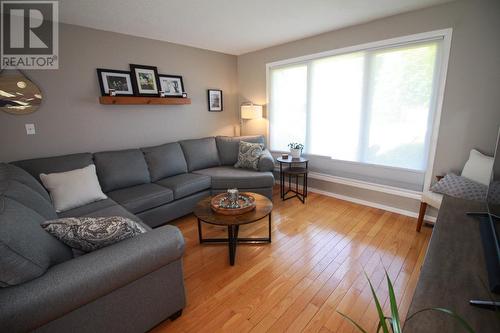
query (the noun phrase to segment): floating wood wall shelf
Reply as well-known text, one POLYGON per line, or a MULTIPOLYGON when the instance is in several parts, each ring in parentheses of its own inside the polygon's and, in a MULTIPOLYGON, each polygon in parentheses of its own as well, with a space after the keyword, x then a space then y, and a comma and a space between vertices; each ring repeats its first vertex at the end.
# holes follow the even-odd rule
POLYGON ((180 105, 191 104, 191 98, 177 98, 145 97, 121 96, 100 96, 99 100, 101 104, 112 105, 180 105))

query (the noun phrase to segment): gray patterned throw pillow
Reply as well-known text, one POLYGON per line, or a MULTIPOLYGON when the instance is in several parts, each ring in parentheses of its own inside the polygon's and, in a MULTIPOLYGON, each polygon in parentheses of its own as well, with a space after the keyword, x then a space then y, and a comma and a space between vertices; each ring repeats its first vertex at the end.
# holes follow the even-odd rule
POLYGON ((485 201, 488 187, 484 185, 471 180, 467 178, 463 177, 451 173, 448 174, 438 182, 431 187, 431 191, 448 195, 454 197, 468 200, 481 201, 485 201))
POLYGON ((86 252, 90 252, 110 245, 135 236, 146 232, 145 228, 139 224, 125 217, 114 216, 112 217, 92 217, 64 218, 48 221, 41 224, 42 228, 64 243, 72 248, 86 252))
POLYGON ((251 143, 243 141, 240 141, 239 147, 238 160, 234 166, 236 168, 245 168, 249 169, 258 170, 258 166, 259 160, 262 154, 264 149, 264 145, 260 143, 251 143))

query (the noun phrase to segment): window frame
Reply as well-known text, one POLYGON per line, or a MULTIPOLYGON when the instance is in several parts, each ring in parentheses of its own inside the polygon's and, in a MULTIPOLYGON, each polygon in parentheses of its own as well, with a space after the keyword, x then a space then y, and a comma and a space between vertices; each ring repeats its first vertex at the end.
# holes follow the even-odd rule
MULTIPOLYGON (((436 58, 439 68, 435 75, 436 85, 437 89, 433 93, 432 101, 435 109, 433 116, 428 118, 432 125, 430 129, 429 144, 427 148, 427 168, 423 171, 414 170, 397 167, 372 164, 363 162, 347 161, 338 161, 348 163, 353 163, 363 165, 371 165, 386 169, 391 169, 406 170, 409 172, 424 174, 423 192, 430 188, 433 176, 433 172, 442 110, 451 45, 452 34, 453 28, 444 29, 436 30, 377 41, 334 49, 317 53, 271 62, 266 64, 266 103, 268 112, 271 112, 270 87, 270 71, 277 68, 303 64, 309 67, 312 61, 322 58, 363 51, 371 51, 379 49, 383 49, 421 42, 436 40, 442 40, 442 47, 436 58)), ((269 121, 268 136, 269 141, 271 134, 271 122, 269 121)), ((328 156, 308 154, 308 156, 325 157, 336 160, 328 156)), ((309 129, 306 129, 306 136, 309 135, 309 129)), ((308 97, 310 88, 308 84, 308 97)), ((308 69, 308 81, 310 72, 308 69)), ((269 113, 269 119, 273 116, 269 113)), ((309 111, 306 116, 310 117, 309 111)), ((308 99, 307 104, 311 103, 308 99)))

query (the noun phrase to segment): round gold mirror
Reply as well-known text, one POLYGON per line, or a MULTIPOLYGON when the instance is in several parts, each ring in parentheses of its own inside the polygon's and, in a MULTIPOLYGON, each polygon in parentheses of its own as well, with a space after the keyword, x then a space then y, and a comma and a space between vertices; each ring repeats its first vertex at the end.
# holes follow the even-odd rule
POLYGON ((42 95, 40 89, 19 70, 3 70, 0 74, 0 109, 8 113, 18 115, 31 113, 36 111, 41 104, 42 100, 42 95))

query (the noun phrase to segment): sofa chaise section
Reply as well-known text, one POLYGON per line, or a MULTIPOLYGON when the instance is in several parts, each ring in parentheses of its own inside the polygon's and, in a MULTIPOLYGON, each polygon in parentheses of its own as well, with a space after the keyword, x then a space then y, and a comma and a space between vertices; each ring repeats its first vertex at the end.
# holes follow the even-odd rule
MULTIPOLYGON (((144 332, 185 307, 185 300, 182 269, 182 257, 184 249, 184 240, 178 228, 168 225, 153 230, 134 215, 111 199, 102 200, 58 214, 60 216, 124 216, 136 220, 148 230, 145 234, 75 258, 72 250, 42 229, 39 225, 46 220, 58 218, 48 194, 38 181, 24 170, 13 165, 0 163, 0 273, 0 332, 46 331, 75 332, 144 332)), ((23 162, 37 175, 40 165, 45 172, 54 172, 45 158, 44 161, 23 162)), ((74 162, 70 168, 85 166, 74 162)), ((68 171, 58 165, 59 171, 68 171)), ((80 163, 90 162, 81 158, 80 163)))
POLYGON ((7 332, 21 332, 34 330, 42 332, 60 331, 73 332, 105 332, 109 331, 132 332, 139 332, 148 330, 185 306, 181 259, 184 249, 184 242, 179 230, 172 226, 165 226, 136 237, 53 266, 40 277, 20 285, 0 289, 0 330, 7 332))

